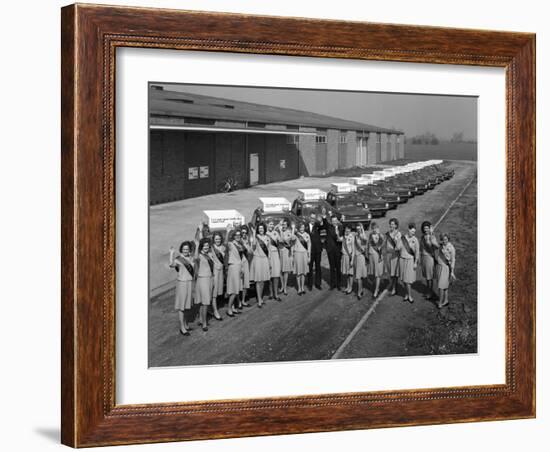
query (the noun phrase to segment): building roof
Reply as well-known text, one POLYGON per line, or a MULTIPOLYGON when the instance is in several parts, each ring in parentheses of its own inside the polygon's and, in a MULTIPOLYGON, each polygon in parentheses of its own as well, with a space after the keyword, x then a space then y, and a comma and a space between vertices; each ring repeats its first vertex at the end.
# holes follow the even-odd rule
POLYGON ((171 91, 157 85, 152 85, 150 91, 150 114, 156 125, 162 125, 162 119, 191 118, 210 119, 250 123, 261 123, 277 125, 298 126, 317 128, 325 128, 371 132, 395 133, 400 134, 404 132, 354 121, 328 116, 306 111, 259 104, 177 91, 171 91))

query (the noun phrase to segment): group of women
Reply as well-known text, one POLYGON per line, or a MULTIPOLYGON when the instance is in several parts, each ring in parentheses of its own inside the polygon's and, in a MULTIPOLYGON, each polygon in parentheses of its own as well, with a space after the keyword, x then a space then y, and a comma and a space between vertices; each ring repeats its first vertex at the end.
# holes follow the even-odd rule
MULTIPOLYGON (((208 330, 208 309, 211 308, 213 318, 222 321, 218 306, 223 298, 228 298, 226 314, 229 318, 242 313, 243 306, 249 306, 246 295, 254 283, 258 307, 262 308, 264 304, 264 289, 268 285, 270 298, 281 302, 281 294, 288 295, 289 274, 293 273, 296 277, 296 287, 298 295, 305 295, 305 279, 310 270, 311 250, 311 240, 306 223, 291 224, 285 219, 276 224, 272 221, 253 225, 228 226, 225 236, 220 232, 215 232, 208 238, 201 223, 197 229, 195 240, 181 243, 178 254, 174 248, 170 248, 169 265, 177 271, 175 307, 179 315, 181 335, 189 335, 190 329, 188 315, 194 304, 199 305, 199 325, 204 331, 208 330)), ((351 294, 356 280, 358 299, 363 296, 364 282, 370 275, 374 280, 373 297, 379 296, 381 278, 387 274, 390 280, 389 289, 391 295, 396 295, 399 280, 404 284, 406 291, 403 301, 414 302, 411 285, 417 280, 417 265, 421 266, 428 290, 426 298, 438 301, 438 307, 442 307, 449 303, 448 290, 450 283, 455 277, 454 273, 456 252, 448 234, 440 234, 440 240, 436 239, 432 225, 426 221, 422 224, 422 237, 418 241, 414 224, 409 224, 407 232, 403 234, 399 231, 399 221, 393 217, 389 222, 389 231, 382 235, 378 223, 371 223, 369 232, 360 223, 353 229, 349 224, 336 228, 337 239, 341 244, 340 271, 346 283, 344 293, 351 294), (437 288, 439 297, 434 293, 437 288)))
POLYGON ((421 224, 422 234, 420 241, 416 236, 416 227, 414 223, 409 223, 407 232, 403 234, 399 230, 399 221, 393 217, 389 222, 389 229, 384 235, 380 231, 379 225, 375 222, 371 223, 369 234, 360 223, 353 232, 350 226, 346 225, 343 232, 341 270, 347 281, 346 293, 352 293, 353 281, 357 280, 357 295, 360 299, 363 294, 363 280, 369 276, 374 278, 373 298, 378 297, 381 278, 386 274, 389 278, 389 289, 391 296, 396 295, 399 281, 405 286, 405 294, 403 300, 413 304, 412 285, 417 279, 417 268, 420 264, 422 276, 426 281, 427 291, 426 296, 427 300, 437 300, 439 309, 448 304, 448 287, 455 278, 456 251, 447 233, 441 234, 438 242, 431 223, 426 221, 421 224), (439 294, 434 293, 437 287, 439 294))

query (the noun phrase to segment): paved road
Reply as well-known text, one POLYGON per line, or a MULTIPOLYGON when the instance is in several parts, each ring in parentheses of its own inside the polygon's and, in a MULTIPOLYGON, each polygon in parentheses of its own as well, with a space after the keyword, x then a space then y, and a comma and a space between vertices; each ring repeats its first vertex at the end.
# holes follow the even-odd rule
MULTIPOLYGON (((149 327, 149 366, 195 365, 232 363, 330 359, 334 357, 343 358, 408 355, 415 352, 404 348, 403 335, 407 334, 407 327, 413 322, 420 327, 429 324, 435 308, 429 303, 420 301, 420 293, 416 297, 419 301, 413 305, 403 303, 399 297, 385 297, 374 301, 369 293, 361 299, 340 292, 328 290, 328 262, 324 254, 322 264, 325 269, 322 291, 315 289, 302 297, 296 296, 294 290, 281 302, 269 301, 262 310, 257 308, 255 299, 251 299, 252 306, 239 316, 233 319, 225 317, 222 322, 211 320, 209 332, 205 333, 195 325, 190 337, 179 336, 177 315, 173 309, 174 291, 169 291, 153 299, 150 304, 149 327)), ((397 217, 403 225, 411 221, 419 223, 425 219, 435 223, 443 216, 452 202, 470 195, 465 204, 475 204, 475 183, 476 165, 471 162, 455 162, 455 177, 422 196, 415 198, 391 213, 397 217)), ((457 203, 445 216, 449 216, 460 207, 457 203)), ((422 290, 421 285, 417 285, 416 290, 422 290)), ((467 218, 460 221, 476 220, 467 218)))

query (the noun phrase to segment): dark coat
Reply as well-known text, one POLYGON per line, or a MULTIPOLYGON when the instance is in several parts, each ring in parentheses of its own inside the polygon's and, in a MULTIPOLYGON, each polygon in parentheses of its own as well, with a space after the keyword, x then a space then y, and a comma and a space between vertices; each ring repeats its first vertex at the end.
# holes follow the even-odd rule
POLYGON ((312 254, 320 253, 322 250, 321 234, 320 232, 323 225, 317 222, 313 223, 313 227, 308 223, 306 227, 306 231, 310 234, 312 250, 312 254))
MULTIPOLYGON (((323 219, 323 225, 326 230, 326 240, 325 244, 328 252, 333 251, 341 251, 341 242, 337 240, 338 234, 337 236, 336 228, 330 223, 329 223, 327 219, 323 219)), ((340 228, 339 229, 340 236, 342 236, 342 232, 340 228)))

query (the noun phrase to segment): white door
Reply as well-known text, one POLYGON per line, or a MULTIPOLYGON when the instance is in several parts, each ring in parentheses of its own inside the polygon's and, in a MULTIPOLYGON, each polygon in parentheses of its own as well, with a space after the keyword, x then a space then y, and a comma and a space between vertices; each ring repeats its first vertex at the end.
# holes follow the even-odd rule
POLYGON ((357 141, 356 164, 361 167, 363 167, 367 165, 367 159, 366 142, 365 138, 361 137, 360 136, 357 140, 357 141))
POLYGON ((257 185, 259 181, 259 155, 256 153, 251 153, 249 157, 250 161, 250 185, 257 185))

